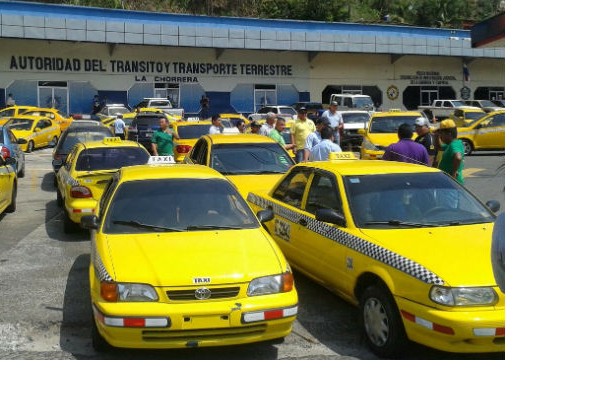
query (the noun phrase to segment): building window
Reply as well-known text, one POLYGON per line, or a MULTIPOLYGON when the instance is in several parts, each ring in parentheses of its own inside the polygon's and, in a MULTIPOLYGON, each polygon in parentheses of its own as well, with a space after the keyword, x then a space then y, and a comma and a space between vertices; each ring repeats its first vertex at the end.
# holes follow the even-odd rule
POLYGON ((434 100, 441 99, 456 99, 456 91, 450 86, 408 86, 403 93, 403 103, 407 110, 414 110, 421 106, 430 106, 434 100))
POLYGON ((474 93, 474 100, 501 100, 505 99, 505 87, 478 87, 474 93))
POLYGON ((256 84, 258 85, 254 85, 254 108, 255 112, 259 109, 268 105, 277 105, 277 90, 276 85, 260 85, 256 84))
POLYGON ((168 98, 171 102, 174 108, 178 108, 180 100, 180 91, 179 84, 175 83, 155 83, 154 88, 154 96, 162 98, 168 98))
POLYGON ((64 115, 69 115, 69 99, 68 82, 64 81, 38 81, 38 99, 37 103, 39 107, 48 108, 53 108, 59 110, 64 115))

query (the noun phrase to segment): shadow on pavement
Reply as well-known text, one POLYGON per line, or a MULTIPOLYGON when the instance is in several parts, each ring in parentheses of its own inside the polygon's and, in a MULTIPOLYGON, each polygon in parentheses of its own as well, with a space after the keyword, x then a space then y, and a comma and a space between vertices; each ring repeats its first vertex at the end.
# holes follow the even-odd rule
POLYGON ((42 178, 41 184, 41 188, 43 191, 50 192, 56 192, 56 188, 53 183, 55 174, 53 173, 55 172, 50 172, 45 174, 42 178))
POLYGON ((68 234, 63 231, 63 222, 65 217, 64 210, 58 207, 55 200, 52 200, 46 203, 46 212, 45 219, 46 223, 45 225, 47 234, 49 238, 63 242, 75 242, 90 241, 90 234, 88 230, 81 229, 81 230, 75 233, 68 234))

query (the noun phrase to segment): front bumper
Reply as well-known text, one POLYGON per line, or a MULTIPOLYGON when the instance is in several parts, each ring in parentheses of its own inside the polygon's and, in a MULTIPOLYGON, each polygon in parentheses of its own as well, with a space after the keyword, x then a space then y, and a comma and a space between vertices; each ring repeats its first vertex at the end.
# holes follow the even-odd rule
POLYGON ((476 308, 462 308, 457 311, 447 311, 431 308, 396 296, 396 303, 401 312, 403 323, 409 339, 413 341, 432 348, 448 352, 461 353, 474 353, 505 352, 505 309, 496 310, 491 307, 486 311, 476 308))
POLYGON ((114 347, 129 348, 148 348, 157 349, 207 347, 245 344, 282 338, 291 333, 293 323, 296 318, 298 303, 296 290, 292 292, 248 298, 216 301, 175 303, 118 303, 92 302, 96 326, 103 338, 114 347), (114 324, 115 318, 137 318, 141 319, 168 318, 168 327, 137 327, 107 326, 107 316, 114 324), (251 322, 242 322, 244 318, 251 322))
POLYGON ((383 150, 367 150, 362 147, 361 146, 360 153, 360 158, 363 159, 371 160, 382 159, 384 152, 383 150))

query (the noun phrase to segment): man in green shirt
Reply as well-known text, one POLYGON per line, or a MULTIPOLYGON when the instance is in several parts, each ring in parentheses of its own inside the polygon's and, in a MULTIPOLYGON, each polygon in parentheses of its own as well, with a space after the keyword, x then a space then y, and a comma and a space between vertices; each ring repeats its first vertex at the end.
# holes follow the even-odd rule
POLYGON ((453 120, 447 119, 440 122, 440 127, 437 132, 442 143, 443 154, 438 166, 440 170, 444 171, 458 182, 464 185, 464 180, 462 175, 462 171, 464 166, 464 147, 462 141, 457 138, 457 129, 453 120))
POLYGON ((282 133, 285 128, 286 123, 284 118, 279 117, 276 121, 275 128, 270 131, 267 136, 273 139, 282 145, 286 150, 293 149, 297 145, 293 144, 286 144, 284 139, 282 133))
POLYGON ((173 156, 174 154, 173 147, 174 149, 174 144, 173 139, 179 139, 177 133, 169 129, 168 121, 166 117, 159 118, 159 130, 155 131, 152 137, 151 142, 152 150, 152 154, 156 156, 173 156))

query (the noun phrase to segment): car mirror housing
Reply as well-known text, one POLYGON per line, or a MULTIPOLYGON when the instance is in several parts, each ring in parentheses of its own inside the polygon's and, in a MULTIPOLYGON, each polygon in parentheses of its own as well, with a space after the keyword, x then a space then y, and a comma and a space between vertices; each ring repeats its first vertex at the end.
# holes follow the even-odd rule
POLYGON ((490 200, 485 203, 488 208, 494 213, 500 210, 500 203, 496 200, 490 200))
POLYGON ((366 136, 366 129, 362 128, 361 128, 357 130, 357 133, 363 136, 366 136))
POLYGON ((22 144, 27 144, 27 140, 23 138, 19 138, 17 141, 17 144, 24 145, 22 144))
POLYGON ((261 224, 270 221, 274 219, 274 213, 272 209, 263 209, 265 210, 258 211, 256 215, 258 219, 261 224))
POLYGON ((95 230, 99 228, 99 221, 97 216, 93 215, 89 215, 87 216, 83 216, 81 219, 81 226, 85 229, 91 229, 95 230))
POLYGON ((317 209, 315 216, 318 221, 332 223, 339 226, 346 227, 346 222, 345 218, 342 214, 337 211, 330 209, 317 209))

